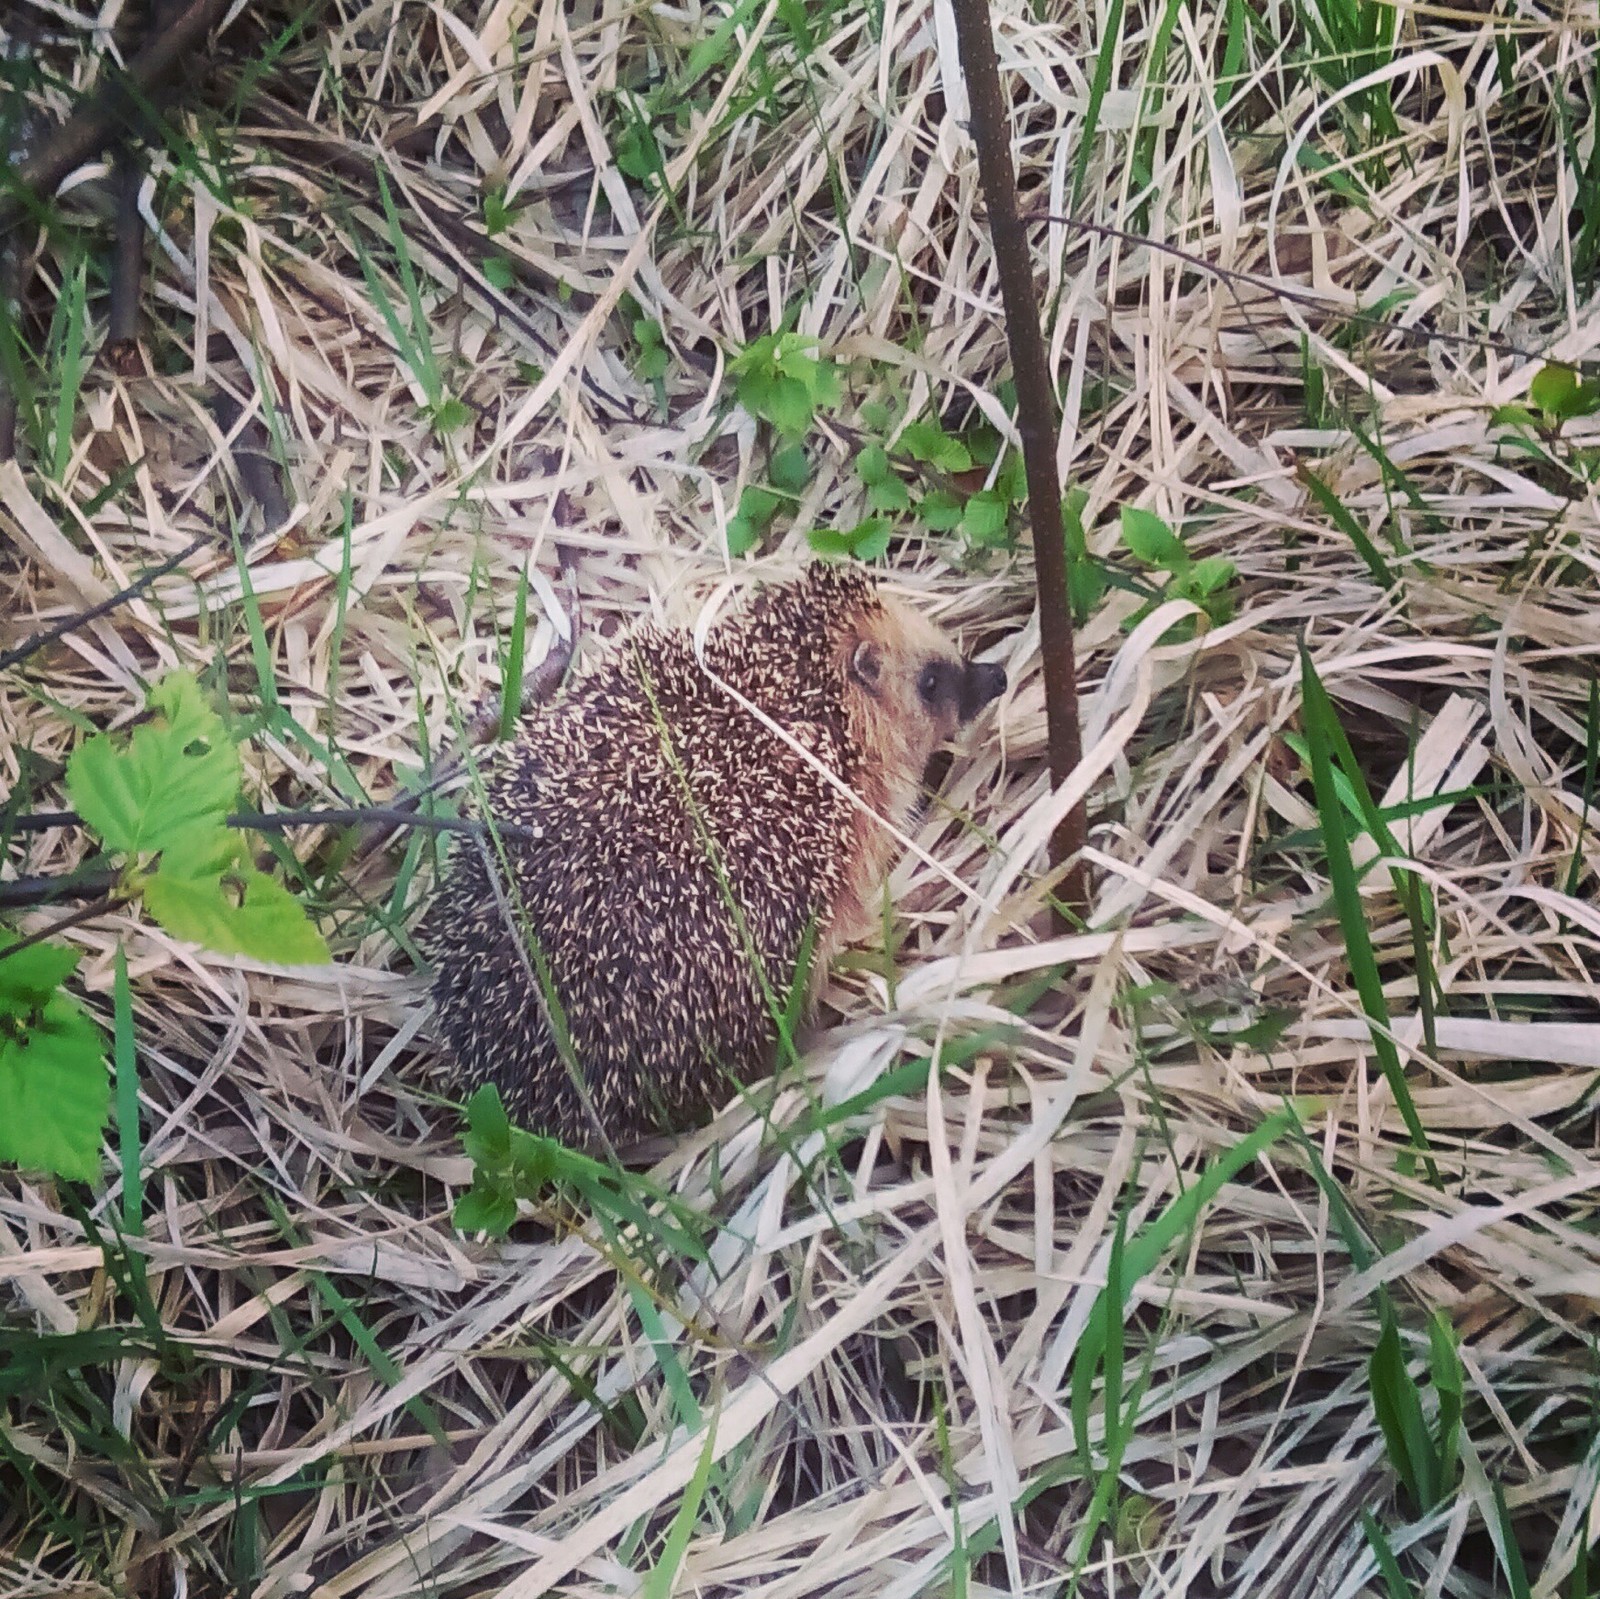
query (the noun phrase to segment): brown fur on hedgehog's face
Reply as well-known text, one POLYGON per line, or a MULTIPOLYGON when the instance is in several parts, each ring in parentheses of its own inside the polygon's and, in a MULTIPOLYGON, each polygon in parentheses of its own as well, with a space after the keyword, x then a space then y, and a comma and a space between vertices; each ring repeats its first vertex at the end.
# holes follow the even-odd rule
POLYGON ((964 660, 944 631, 918 612, 883 595, 876 606, 860 614, 841 640, 843 674, 851 717, 862 733, 862 745, 884 763, 888 803, 897 820, 906 813, 934 753, 1006 688, 1006 675, 999 665, 964 660))

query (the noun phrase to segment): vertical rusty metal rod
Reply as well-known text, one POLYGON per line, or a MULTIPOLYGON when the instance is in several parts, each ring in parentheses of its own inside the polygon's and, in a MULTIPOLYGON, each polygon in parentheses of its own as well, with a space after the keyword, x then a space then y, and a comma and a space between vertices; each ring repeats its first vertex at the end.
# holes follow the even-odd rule
MULTIPOLYGON (((1037 289, 1025 225, 1019 217, 1006 102, 1002 94, 988 0, 952 0, 959 56, 971 108, 971 126, 998 273, 1017 395, 1018 429, 1022 441, 1035 559, 1051 777, 1058 788, 1078 765, 1082 755, 1072 617, 1056 455, 1060 424, 1040 324, 1037 289)), ((1086 807, 1081 799, 1061 820, 1051 836, 1050 857, 1053 868, 1072 863, 1058 894, 1062 904, 1080 916, 1088 909, 1087 879, 1080 853, 1086 840, 1086 807)))

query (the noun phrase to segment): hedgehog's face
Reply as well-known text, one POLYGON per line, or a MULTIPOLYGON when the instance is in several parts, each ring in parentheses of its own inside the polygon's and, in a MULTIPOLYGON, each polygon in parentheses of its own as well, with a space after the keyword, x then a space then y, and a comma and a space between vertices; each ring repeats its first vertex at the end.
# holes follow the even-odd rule
POLYGON ((897 777, 918 783, 932 755, 1006 688, 1005 671, 997 665, 963 660, 943 631, 917 612, 885 597, 878 612, 865 616, 846 641, 846 675, 851 691, 873 732, 869 747, 886 756, 897 777))

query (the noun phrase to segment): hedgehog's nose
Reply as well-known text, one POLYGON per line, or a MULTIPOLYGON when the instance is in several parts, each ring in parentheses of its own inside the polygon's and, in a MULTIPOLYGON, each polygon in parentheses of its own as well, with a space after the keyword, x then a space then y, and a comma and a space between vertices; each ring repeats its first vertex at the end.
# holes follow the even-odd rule
POLYGON ((964 672, 960 705, 960 717, 963 722, 971 720, 989 703, 1005 691, 1008 682, 1004 669, 996 663, 967 662, 964 672))

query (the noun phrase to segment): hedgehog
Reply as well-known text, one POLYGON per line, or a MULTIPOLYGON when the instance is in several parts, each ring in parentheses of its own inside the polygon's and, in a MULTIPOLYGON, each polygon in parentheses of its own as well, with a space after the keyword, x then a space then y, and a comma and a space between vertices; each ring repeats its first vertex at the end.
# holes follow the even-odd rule
POLYGON ((432 996, 448 1084, 464 1094, 491 1082, 520 1122, 580 1149, 690 1126, 771 1068, 802 965, 814 978, 841 947, 869 935, 895 836, 917 806, 930 758, 1007 686, 1001 666, 965 660, 931 620, 882 593, 862 567, 816 563, 797 579, 766 587, 736 615, 711 627, 698 656, 689 635, 647 624, 631 632, 551 705, 528 716, 491 765, 484 788, 488 837, 460 843, 419 934, 433 967, 432 996))

